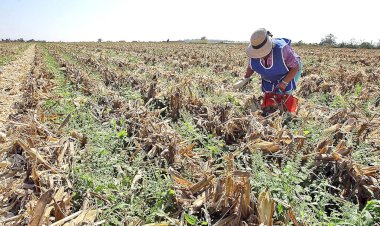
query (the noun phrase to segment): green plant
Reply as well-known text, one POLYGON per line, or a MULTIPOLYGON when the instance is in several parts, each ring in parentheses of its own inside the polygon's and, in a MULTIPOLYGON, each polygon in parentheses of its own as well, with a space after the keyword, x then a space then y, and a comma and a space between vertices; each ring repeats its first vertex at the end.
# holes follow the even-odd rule
MULTIPOLYGON (((301 154, 282 162, 281 166, 267 164, 265 158, 260 152, 252 153, 251 160, 251 176, 250 181, 253 194, 259 194, 262 188, 268 188, 276 201, 282 201, 277 203, 275 214, 275 219, 282 220, 286 219, 287 215, 287 208, 281 202, 285 203, 291 206, 299 222, 304 222, 311 225, 331 222, 335 219, 343 219, 344 209, 334 210, 331 216, 327 214, 328 210, 336 203, 342 202, 347 205, 351 203, 342 200, 338 199, 329 193, 330 185, 329 180, 320 175, 314 175, 313 160, 303 165, 301 162, 301 154)), ((357 207, 353 209, 351 204, 351 210, 358 210, 357 207)), ((353 216, 359 216, 357 214, 353 216)))
MULTIPOLYGON (((74 154, 70 158, 68 173, 73 184, 75 210, 80 209, 84 199, 89 192, 89 206, 104 209, 97 218, 111 225, 132 224, 142 219, 143 223, 156 222, 173 218, 177 220, 182 217, 186 225, 200 225, 207 224, 202 213, 182 207, 177 209, 176 198, 177 187, 173 187, 168 171, 169 163, 160 153, 168 144, 161 141, 167 139, 167 131, 173 138, 175 157, 170 165, 186 179, 192 182, 198 181, 192 174, 197 167, 188 167, 180 152, 183 147, 192 148, 194 163, 205 163, 220 179, 220 167, 225 167, 225 160, 221 156, 237 148, 243 149, 235 152, 237 169, 251 172, 250 181, 253 201, 264 187, 269 189, 276 203, 274 219, 285 222, 291 206, 298 222, 305 225, 367 225, 378 221, 378 203, 371 202, 362 210, 356 205, 341 198, 339 188, 333 187, 322 166, 312 158, 318 154, 317 145, 323 140, 332 140, 331 151, 335 150, 337 143, 343 140, 347 147, 353 147, 351 161, 363 164, 380 162, 369 139, 373 128, 364 131, 358 140, 358 132, 345 132, 343 128, 337 132, 325 133, 325 129, 330 127, 335 115, 341 116, 339 123, 353 116, 360 124, 376 118, 376 98, 366 96, 368 89, 377 90, 366 82, 366 76, 356 85, 354 90, 343 91, 342 82, 336 83, 337 62, 350 70, 351 58, 338 61, 313 49, 306 49, 302 56, 309 74, 315 73, 320 76, 324 93, 315 92, 302 101, 299 114, 289 119, 284 115, 264 118, 245 109, 242 103, 250 97, 260 95, 260 77, 256 75, 248 86, 238 92, 229 89, 240 69, 236 70, 235 65, 245 69, 247 63, 239 45, 216 46, 193 44, 184 47, 180 45, 173 51, 164 45, 148 43, 141 45, 137 43, 115 46, 111 43, 85 44, 46 44, 44 48, 44 62, 55 84, 52 98, 44 103, 45 116, 53 118, 45 125, 55 130, 70 113, 71 119, 62 130, 64 136, 69 136, 69 132, 74 131, 86 135, 88 141, 83 145, 77 138, 69 137, 70 143, 75 141, 74 154), (229 122, 241 120, 249 124, 235 130, 250 131, 254 137, 279 143, 282 148, 278 153, 264 154, 259 152, 247 153, 245 148, 252 140, 248 133, 232 145, 227 145, 220 133, 224 125, 218 125, 218 111, 228 106, 229 122), (158 112, 154 101, 162 101, 162 107, 171 108, 170 97, 176 89, 180 90, 181 109, 179 119, 175 122, 164 113, 158 112), (153 81, 155 86, 155 100, 146 104, 143 98, 153 81), (71 71, 61 67, 57 60, 63 60, 81 73, 76 74, 80 79, 72 79, 71 71), (82 74, 91 79, 91 92, 83 93, 82 74), (160 149, 154 156, 148 155, 146 145, 160 149), (288 146, 279 135, 295 139, 288 146), (110 71, 116 76, 109 82, 104 81, 110 71), (147 116, 154 119, 141 122, 140 116, 147 116), (332 86, 335 92, 327 92, 324 85, 332 86), (302 139, 303 145, 299 148, 297 139, 302 139), (225 55, 227 49, 230 55, 223 59, 225 55), (351 114, 351 109, 355 109, 355 114, 351 114), (139 113, 139 120, 134 119, 139 113)), ((375 76, 377 71, 368 70, 368 74, 375 76)), ((311 77, 305 76, 302 80, 307 81, 311 77)), ((213 221, 221 216, 213 215, 213 221)), ((375 66, 377 61, 368 62, 375 66)))
POLYGON ((184 216, 184 218, 187 224, 193 226, 199 226, 208 225, 208 222, 199 220, 198 217, 195 216, 190 214, 185 213, 184 216))
MULTIPOLYGON (((45 102, 46 113, 60 114, 62 120, 68 114, 72 115, 70 121, 66 126, 67 131, 74 130, 86 135, 88 140, 84 153, 78 150, 78 154, 73 159, 72 170, 69 174, 74 186, 73 190, 75 207, 79 209, 87 190, 104 198, 100 199, 95 196, 91 196, 90 203, 95 206, 110 206, 99 215, 99 219, 106 219, 109 223, 118 225, 123 223, 125 215, 138 217, 146 222, 154 222, 160 219, 157 215, 158 212, 170 212, 176 208, 173 198, 174 192, 171 187, 170 178, 156 168, 160 160, 149 163, 144 162, 145 153, 140 151, 130 163, 128 150, 135 149, 132 138, 128 132, 128 126, 125 118, 113 118, 105 123, 98 120, 93 109, 101 109, 100 103, 104 94, 98 93, 88 96, 75 89, 64 79, 64 75, 53 57, 45 50, 44 58, 48 66, 48 70, 54 74, 57 87, 54 94, 60 98, 45 102), (132 181, 139 171, 143 172, 141 183, 135 185, 137 190, 131 191, 132 181), (72 101, 76 98, 81 98, 87 100, 77 107, 72 101)), ((129 95, 128 99, 135 99, 129 95)))
POLYGON ((359 223, 360 223, 363 225, 372 225, 379 224, 380 222, 380 200, 369 200, 366 205, 360 214, 360 219, 359 223))
POLYGON ((210 156, 214 157, 221 153, 225 146, 225 142, 212 134, 208 134, 205 130, 196 126, 193 121, 191 114, 188 112, 184 112, 180 115, 182 115, 182 120, 177 123, 173 125, 173 128, 177 130, 182 137, 190 143, 196 143, 195 150, 202 150, 206 149, 206 156, 210 156))
POLYGON ((357 97, 359 96, 362 91, 363 88, 361 83, 357 83, 355 86, 354 92, 354 96, 357 97))
POLYGON ((335 97, 332 103, 332 106, 336 108, 341 108, 347 106, 347 103, 344 97, 345 96, 339 95, 335 96, 335 97))

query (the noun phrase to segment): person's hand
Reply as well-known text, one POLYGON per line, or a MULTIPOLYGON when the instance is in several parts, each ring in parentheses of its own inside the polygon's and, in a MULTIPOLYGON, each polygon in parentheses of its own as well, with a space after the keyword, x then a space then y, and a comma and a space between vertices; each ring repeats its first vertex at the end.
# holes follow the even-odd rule
POLYGON ((235 89, 239 89, 246 85, 250 80, 251 78, 249 77, 247 78, 243 78, 245 79, 240 80, 233 85, 234 90, 235 89))
POLYGON ((289 83, 284 82, 286 81, 281 81, 276 87, 276 91, 278 89, 282 91, 283 92, 284 92, 288 84, 289 83))

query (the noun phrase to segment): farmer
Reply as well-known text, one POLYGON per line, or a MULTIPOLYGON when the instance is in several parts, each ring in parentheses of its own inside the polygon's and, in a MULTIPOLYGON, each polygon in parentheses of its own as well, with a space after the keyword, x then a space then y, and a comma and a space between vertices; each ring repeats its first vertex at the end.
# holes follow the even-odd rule
POLYGON ((257 30, 252 34, 249 45, 246 50, 248 57, 250 58, 244 79, 234 84, 234 88, 241 88, 248 82, 255 71, 260 74, 262 82, 261 87, 264 97, 262 105, 263 111, 273 109, 274 106, 278 106, 282 102, 284 106, 284 110, 295 113, 297 105, 297 99, 292 96, 292 92, 296 89, 296 85, 301 73, 302 65, 300 57, 294 51, 290 45, 291 41, 289 39, 281 38, 272 38, 272 33, 263 28, 257 30))

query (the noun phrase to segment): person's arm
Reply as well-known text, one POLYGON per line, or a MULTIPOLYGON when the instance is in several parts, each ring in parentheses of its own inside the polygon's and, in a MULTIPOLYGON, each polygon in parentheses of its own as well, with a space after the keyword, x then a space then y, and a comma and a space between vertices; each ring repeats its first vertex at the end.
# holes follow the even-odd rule
POLYGON ((299 69, 299 65, 295 66, 297 67, 291 68, 290 67, 288 74, 283 78, 285 79, 281 80, 287 83, 290 83, 295 77, 299 69))
POLYGON ((234 89, 238 89, 243 87, 251 80, 250 78, 254 72, 251 68, 249 64, 248 65, 246 69, 246 74, 244 75, 244 79, 240 80, 233 85, 234 89))
POLYGON ((299 65, 295 66, 297 67, 291 68, 290 68, 288 73, 284 78, 277 86, 277 88, 281 90, 282 91, 284 91, 288 85, 295 77, 299 68, 299 65))
POLYGON ((287 86, 295 77, 299 69, 299 61, 297 58, 298 56, 290 46, 285 46, 283 52, 284 55, 283 55, 286 66, 290 69, 289 70, 287 74, 283 79, 278 85, 277 88, 278 88, 283 91, 285 90, 287 86))
POLYGON ((246 71, 246 73, 244 77, 245 78, 250 78, 254 72, 251 68, 249 64, 248 65, 246 71))

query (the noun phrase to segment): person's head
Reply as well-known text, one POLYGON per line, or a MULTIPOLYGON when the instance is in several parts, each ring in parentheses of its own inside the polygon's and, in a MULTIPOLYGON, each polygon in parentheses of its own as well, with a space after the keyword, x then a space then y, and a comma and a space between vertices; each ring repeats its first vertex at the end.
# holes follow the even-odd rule
POLYGON ((273 47, 272 37, 271 39, 272 34, 264 28, 261 28, 257 30, 251 35, 250 44, 246 50, 248 57, 253 58, 260 58, 264 57, 270 53, 273 47))

